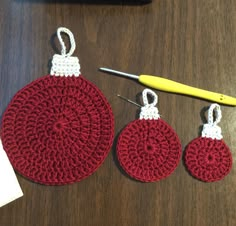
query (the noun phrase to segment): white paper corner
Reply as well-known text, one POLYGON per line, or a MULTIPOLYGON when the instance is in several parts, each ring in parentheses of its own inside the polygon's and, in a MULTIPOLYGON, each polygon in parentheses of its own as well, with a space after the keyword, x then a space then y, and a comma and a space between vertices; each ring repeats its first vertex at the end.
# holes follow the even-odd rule
POLYGON ((6 153, 3 148, 1 140, 0 141, 0 207, 1 207, 23 196, 23 193, 20 186, 12 166, 8 158, 6 153))

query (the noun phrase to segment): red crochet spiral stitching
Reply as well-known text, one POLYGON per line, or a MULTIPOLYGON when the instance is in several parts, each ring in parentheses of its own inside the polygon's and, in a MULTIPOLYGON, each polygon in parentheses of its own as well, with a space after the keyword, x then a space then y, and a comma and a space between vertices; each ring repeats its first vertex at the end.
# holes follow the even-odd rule
POLYGON ((126 172, 132 177, 136 179, 144 182, 148 182, 157 181, 167 177, 175 170, 180 160, 181 154, 181 145, 178 137, 174 130, 164 121, 162 119, 154 120, 136 120, 128 124, 125 128, 120 135, 117 146, 117 153, 118 159, 121 165, 126 172))
POLYGON ((232 157, 231 153, 229 149, 223 140, 218 140, 210 138, 200 137, 190 142, 186 149, 185 154, 185 163, 187 168, 192 175, 197 178, 203 181, 208 182, 212 182, 220 180, 226 176, 230 171, 232 167, 232 157))
POLYGON ((47 75, 31 83, 22 89, 15 95, 4 114, 2 124, 2 142, 5 150, 13 166, 19 173, 36 182, 49 185, 59 185, 71 183, 79 181, 91 175, 103 162, 108 154, 112 144, 114 133, 114 121, 112 111, 109 104, 99 89, 81 76, 77 77, 59 77, 47 75))

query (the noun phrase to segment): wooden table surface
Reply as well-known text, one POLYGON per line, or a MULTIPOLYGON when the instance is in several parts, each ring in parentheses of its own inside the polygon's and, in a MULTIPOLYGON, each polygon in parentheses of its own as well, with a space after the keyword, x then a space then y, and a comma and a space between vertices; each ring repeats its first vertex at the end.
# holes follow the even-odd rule
MULTIPOLYGON (((108 67, 136 74, 142 73, 158 75, 193 86, 236 96, 236 0, 154 0, 150 5, 92 4, 79 3, 74 1, 20 0, 1 0, 0 7, 0 113, 1 116, 14 94, 21 88, 30 82, 48 73, 48 63, 55 52, 55 45, 59 48, 58 42, 55 36, 56 29, 60 26, 68 27, 74 34, 77 44, 75 55, 79 57, 83 75, 99 87, 110 103, 115 117, 115 141, 110 153, 101 167, 91 176, 81 182, 65 186, 45 186, 37 184, 17 175, 24 193, 23 197, 5 206, 0 209, 0 226, 145 226, 236 226, 236 161, 229 176, 218 182, 205 183, 195 179, 188 174, 182 160, 172 175, 162 181, 151 183, 143 183, 130 179, 121 169, 116 159, 115 146, 120 131, 130 122, 137 118, 138 108, 120 99, 115 95, 120 94, 141 103, 140 94, 145 87, 135 81, 98 72, 98 67, 108 67)), ((199 135, 199 128, 205 120, 205 109, 212 103, 199 99, 157 91, 159 98, 158 108, 164 120, 175 129, 181 140, 183 153, 187 144, 199 135)), ((234 107, 221 106, 223 117, 220 124, 225 141, 231 150, 234 161, 236 156, 236 111, 234 107)), ((0 182, 0 187, 5 185, 0 182)))

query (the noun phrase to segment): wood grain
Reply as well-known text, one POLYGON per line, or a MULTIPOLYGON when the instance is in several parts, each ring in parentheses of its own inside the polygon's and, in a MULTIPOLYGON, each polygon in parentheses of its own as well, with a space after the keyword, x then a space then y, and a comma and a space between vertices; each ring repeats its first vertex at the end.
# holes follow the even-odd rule
MULTIPOLYGON (((17 175, 24 192, 24 197, 0 209, 0 226, 7 226, 75 226, 79 225, 88 226, 192 226, 236 226, 236 174, 234 165, 232 171, 224 180, 214 183, 203 183, 191 177, 186 171, 182 161, 171 176, 159 182, 145 184, 130 179, 120 168, 116 159, 115 148, 118 135, 123 128, 137 116, 138 108, 117 98, 117 93, 140 102, 140 93, 144 87, 134 81, 98 72, 98 68, 104 66, 137 74, 142 73, 158 75, 194 86, 235 96, 236 72, 236 0, 154 0, 151 4, 143 5, 97 4, 93 3, 87 4, 68 1, 20 0, 1 0, 0 7, 0 115, 3 113, 13 95, 26 84, 48 73, 48 62, 55 52, 52 46, 53 36, 58 26, 65 26, 73 31, 77 44, 75 55, 79 56, 83 75, 99 87, 110 102, 115 116, 115 141, 109 156, 96 173, 79 183, 67 186, 51 187, 35 184, 17 175)), ((177 131, 184 149, 188 142, 198 136, 199 127, 202 123, 203 109, 211 103, 206 101, 179 95, 157 92, 159 96, 159 110, 164 119, 177 131)), ((222 106, 223 119, 221 123, 224 139, 231 149, 235 161, 236 155, 236 112, 234 107, 222 106)))

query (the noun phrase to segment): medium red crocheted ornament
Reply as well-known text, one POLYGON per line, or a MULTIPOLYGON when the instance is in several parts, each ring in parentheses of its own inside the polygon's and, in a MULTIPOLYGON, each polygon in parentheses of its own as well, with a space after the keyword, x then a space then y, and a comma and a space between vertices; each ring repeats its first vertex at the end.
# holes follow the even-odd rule
POLYGON ((218 140, 204 137, 200 137, 193 140, 187 147, 185 154, 185 163, 190 173, 195 177, 203 181, 208 182, 212 182, 220 180, 224 178, 230 171, 232 167, 232 156, 230 151, 228 147, 223 140, 218 140))
POLYGON ((230 171, 232 167, 232 156, 230 150, 223 140, 221 133, 221 129, 216 125, 220 120, 221 116, 220 108, 218 104, 212 104, 210 108, 210 123, 204 125, 203 130, 202 136, 195 139, 189 143, 186 149, 184 157, 186 166, 191 175, 200 180, 207 182, 211 182, 218 181, 224 178, 230 171), (218 113, 220 116, 217 117, 219 118, 214 124, 213 121, 212 112, 215 107, 219 111, 218 113))
POLYGON ((31 83, 19 91, 13 98, 6 110, 3 116, 1 133, 3 146, 15 170, 31 180, 42 184, 51 185, 61 185, 80 181, 93 173, 103 162, 108 154, 112 144, 114 133, 114 122, 112 110, 107 100, 98 88, 82 76, 61 76, 47 75, 31 83))
POLYGON ((176 168, 180 160, 181 156, 181 145, 178 137, 174 130, 163 120, 159 118, 160 119, 139 119, 132 122, 127 125, 122 132, 119 137, 117 147, 117 156, 120 163, 123 169, 132 177, 143 182, 152 182, 160 180, 165 178, 171 174, 176 168))

